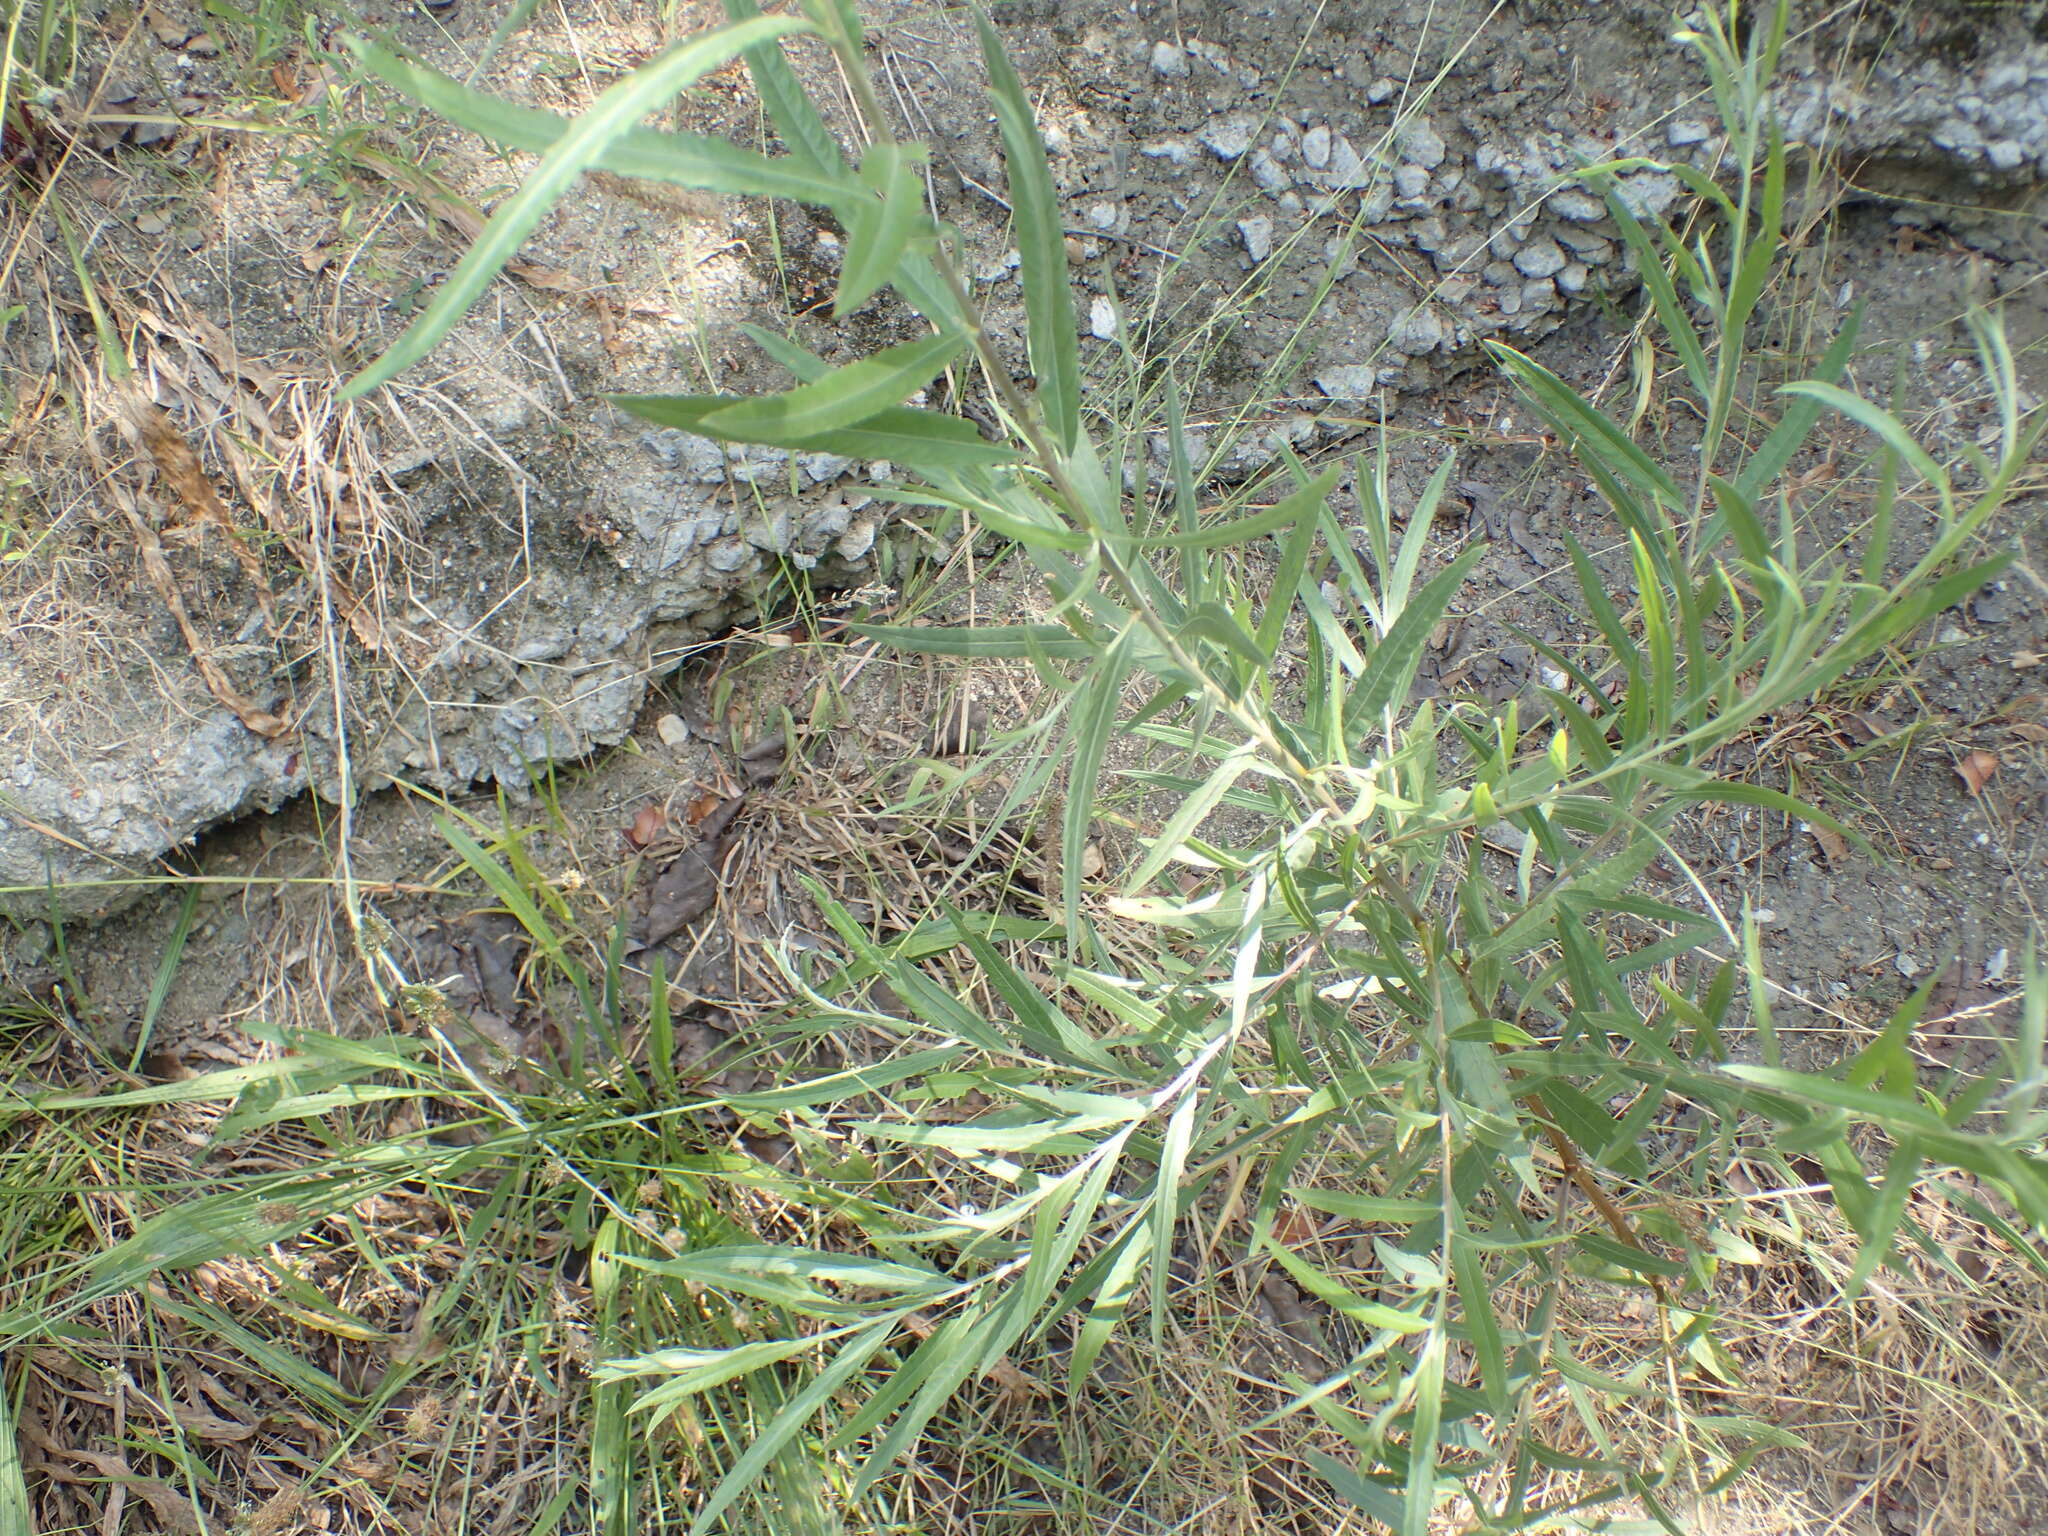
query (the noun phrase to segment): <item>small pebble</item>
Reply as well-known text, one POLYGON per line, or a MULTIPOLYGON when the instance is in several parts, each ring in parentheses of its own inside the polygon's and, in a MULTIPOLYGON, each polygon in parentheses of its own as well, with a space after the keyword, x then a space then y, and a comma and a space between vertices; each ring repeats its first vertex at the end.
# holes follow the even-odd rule
POLYGON ((1907 952, 1902 951, 1894 959, 1894 966, 1902 976, 1911 979, 1922 971, 1923 965, 1917 957, 1907 952))
POLYGON ((673 748, 679 748, 687 744, 690 734, 688 726, 677 714, 665 714, 656 721, 656 733, 663 745, 673 748))
POLYGON ((1185 78, 1191 72, 1186 49, 1170 41, 1161 41, 1154 46, 1151 55, 1151 65, 1156 74, 1168 78, 1185 78))
POLYGON ((1091 335, 1100 340, 1111 340, 1116 334, 1114 307, 1106 297, 1097 296, 1091 301, 1089 324, 1091 335))
POLYGON ((1252 145, 1256 125, 1251 118, 1236 116, 1211 125, 1198 134, 1201 141, 1218 158, 1227 162, 1238 160, 1252 145))

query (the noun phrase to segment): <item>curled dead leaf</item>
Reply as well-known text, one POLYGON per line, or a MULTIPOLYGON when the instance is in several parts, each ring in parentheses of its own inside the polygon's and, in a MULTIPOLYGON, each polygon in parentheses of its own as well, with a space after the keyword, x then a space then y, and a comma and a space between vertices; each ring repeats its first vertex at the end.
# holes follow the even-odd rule
POLYGON ((1830 868, 1839 867, 1847 857, 1849 852, 1846 839, 1832 828, 1817 823, 1809 825, 1809 830, 1830 868))
POLYGON ((667 820, 665 811, 660 805, 649 803, 637 812, 625 832, 626 840, 636 849, 643 849, 660 837, 666 828, 667 820))
POLYGON ((1975 749, 1965 755, 1963 759, 1955 765, 1955 771, 1962 780, 1969 794, 1981 797, 1985 787, 2000 767, 2000 760, 1996 754, 1982 749, 1975 749))

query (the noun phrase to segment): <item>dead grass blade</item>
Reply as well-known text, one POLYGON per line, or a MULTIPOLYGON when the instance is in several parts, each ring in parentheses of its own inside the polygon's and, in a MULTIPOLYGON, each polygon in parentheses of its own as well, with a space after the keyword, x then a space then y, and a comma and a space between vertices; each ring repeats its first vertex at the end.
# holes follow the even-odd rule
POLYGON ((276 630, 276 604, 260 554, 243 538, 193 450, 162 407, 149 397, 138 377, 133 375, 116 385, 116 396, 125 420, 134 431, 186 521, 178 526, 218 529, 253 588, 269 627, 276 630))
POLYGON ((252 732, 272 739, 291 729, 290 721, 255 704, 235 689, 192 620, 162 544, 152 528, 126 495, 120 497, 121 508, 133 532, 146 576, 178 626, 197 669, 213 697, 232 712, 252 732))

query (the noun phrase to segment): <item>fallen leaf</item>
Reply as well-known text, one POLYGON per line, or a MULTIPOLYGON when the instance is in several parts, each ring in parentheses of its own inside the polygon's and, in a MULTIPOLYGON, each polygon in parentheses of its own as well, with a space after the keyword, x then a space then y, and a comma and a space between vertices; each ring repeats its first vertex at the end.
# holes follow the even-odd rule
POLYGON ((1300 1208, 1290 1207, 1276 1213, 1272 1231, 1273 1238, 1277 1243, 1291 1251, 1304 1248, 1315 1242, 1319 1231, 1317 1221, 1300 1208))
POLYGON ((1973 796, 1981 796, 1986 785, 2000 767, 2000 760, 1994 753, 1977 748, 1968 753, 1955 767, 1955 771, 1964 783, 1968 792, 1973 796))
POLYGON ((1817 824, 1811 824, 1809 830, 1831 869, 1838 866, 1847 858, 1848 846, 1842 835, 1830 828, 1817 824))
POLYGON ((660 805, 649 803, 638 811, 624 834, 633 848, 644 849, 661 836, 667 825, 666 813, 660 805))
POLYGON ((635 926, 635 949, 645 949, 662 943, 711 910, 716 902, 731 824, 744 802, 744 796, 735 796, 701 819, 698 842, 681 852, 662 872, 652 888, 644 916, 635 926))

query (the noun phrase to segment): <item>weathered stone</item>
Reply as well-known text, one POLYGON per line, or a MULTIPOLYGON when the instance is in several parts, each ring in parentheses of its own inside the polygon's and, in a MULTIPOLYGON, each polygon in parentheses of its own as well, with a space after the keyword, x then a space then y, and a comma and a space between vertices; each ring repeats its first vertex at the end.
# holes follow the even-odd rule
POLYGON ((1516 252, 1513 258, 1513 265, 1525 277, 1535 279, 1549 279, 1566 266, 1565 254, 1556 241, 1545 238, 1529 243, 1516 252))
POLYGON ((1236 115, 1210 125, 1202 130, 1198 136, 1203 144, 1219 159, 1229 163, 1245 155, 1253 142, 1258 126, 1257 120, 1243 115, 1236 115))
POLYGON ((1396 149, 1405 163, 1432 170, 1442 164, 1448 153, 1447 144, 1427 117, 1420 117, 1397 130, 1395 137, 1396 149))
POLYGON ((1236 228, 1242 242, 1253 262, 1263 262, 1271 254, 1273 247, 1274 221, 1262 214, 1237 221, 1236 228))

